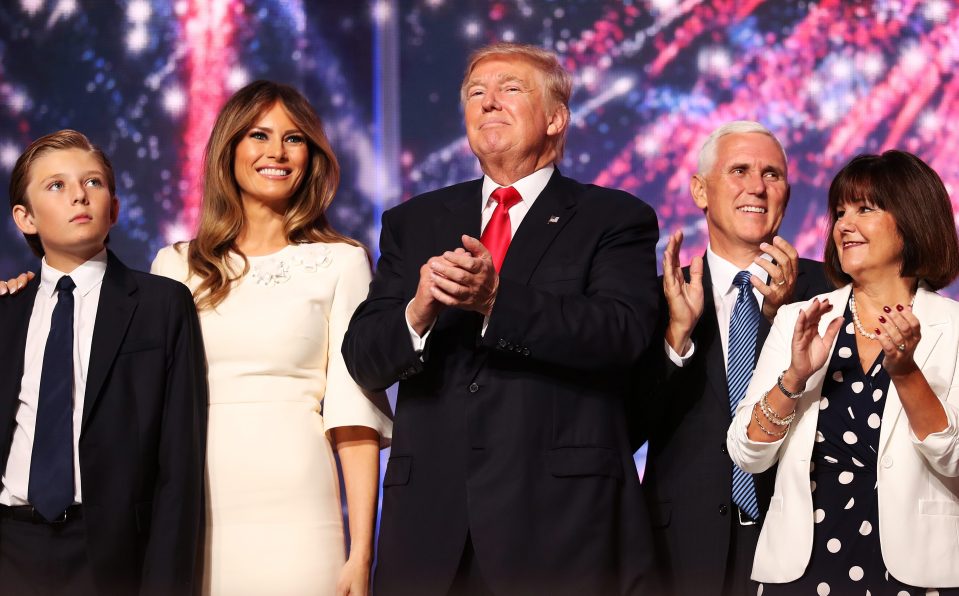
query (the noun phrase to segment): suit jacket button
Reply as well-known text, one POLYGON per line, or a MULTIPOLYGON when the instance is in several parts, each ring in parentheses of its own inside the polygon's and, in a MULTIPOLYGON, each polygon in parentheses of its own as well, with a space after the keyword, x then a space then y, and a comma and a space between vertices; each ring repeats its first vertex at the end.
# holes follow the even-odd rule
POLYGON ((507 343, 506 340, 501 338, 501 339, 498 340, 498 346, 502 348, 503 347, 505 347, 507 343))
POLYGON ((399 375, 399 379, 401 380, 405 380, 407 378, 407 374, 404 372, 399 375))
POLYGON ((523 353, 524 356, 528 356, 530 355, 530 351, 528 348, 524 348, 522 353, 523 353))
POLYGON ((728 454, 728 452, 727 447, 725 442, 724 441, 721 445, 721 452, 724 454, 728 454))
POLYGON ((720 515, 725 515, 727 514, 729 509, 727 505, 725 504, 720 504, 719 507, 719 511, 720 515))
POLYGON ((479 385, 475 383, 471 383, 468 388, 469 392, 471 393, 475 393, 480 389, 479 385))

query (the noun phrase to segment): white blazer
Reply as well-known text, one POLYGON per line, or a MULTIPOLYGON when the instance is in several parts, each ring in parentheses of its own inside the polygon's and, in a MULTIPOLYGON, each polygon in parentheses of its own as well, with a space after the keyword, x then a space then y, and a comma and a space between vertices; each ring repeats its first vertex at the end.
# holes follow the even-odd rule
MULTIPOLYGON (((889 572, 901 582, 919 587, 959 587, 959 387, 959 303, 919 287, 913 309, 921 324, 921 337, 914 358, 935 394, 942 400, 948 420, 948 428, 918 441, 912 432, 893 383, 890 383, 882 417, 878 456, 879 535, 883 559, 889 572)), ((775 490, 760 535, 751 578, 759 582, 786 583, 801 577, 809 562, 813 546, 814 515, 810 484, 810 461, 816 434, 821 393, 829 361, 807 381, 806 392, 799 400, 796 419, 785 437, 774 443, 749 441, 746 432, 754 406, 790 363, 791 339, 799 312, 808 306, 809 301, 781 307, 759 358, 751 383, 727 433, 727 448, 733 461, 751 474, 764 471, 779 461, 775 490)), ((852 286, 846 286, 818 298, 827 298, 834 308, 820 320, 820 335, 832 320, 843 316, 852 286)))

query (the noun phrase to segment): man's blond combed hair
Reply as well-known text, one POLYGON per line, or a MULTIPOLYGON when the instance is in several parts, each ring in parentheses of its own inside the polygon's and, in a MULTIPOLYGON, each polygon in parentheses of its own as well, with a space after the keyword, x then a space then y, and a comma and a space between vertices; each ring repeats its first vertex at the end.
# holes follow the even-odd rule
MULTIPOLYGON (((572 89, 572 77, 560 63, 558 57, 552 52, 533 45, 504 42, 500 42, 477 49, 470 56, 461 86, 461 103, 465 106, 467 99, 467 92, 472 72, 481 61, 492 58, 521 59, 529 63, 542 75, 544 86, 543 93, 549 109, 561 108, 570 114, 569 105, 572 89)), ((556 139, 557 161, 562 157, 565 144, 566 133, 569 127, 556 139)))

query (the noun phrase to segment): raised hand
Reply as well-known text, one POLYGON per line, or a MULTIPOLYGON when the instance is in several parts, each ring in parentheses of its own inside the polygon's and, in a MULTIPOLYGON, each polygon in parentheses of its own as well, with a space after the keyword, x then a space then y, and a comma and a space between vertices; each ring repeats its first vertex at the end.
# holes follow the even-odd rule
POLYGON ((877 329, 877 338, 881 345, 884 353, 883 367, 892 378, 913 372, 918 368, 914 359, 915 350, 921 338, 920 323, 913 313, 910 306, 897 305, 893 307, 885 307, 886 314, 878 319, 883 329, 877 329))
POLYGON ((789 378, 789 387, 800 387, 804 386, 809 377, 825 365, 835 338, 842 325, 843 319, 837 318, 831 322, 822 336, 819 335, 818 328, 822 316, 834 308, 827 300, 821 301, 817 298, 813 300, 808 308, 800 313, 795 324, 791 347, 791 362, 786 374, 789 378))
POLYGON ((666 340, 677 354, 683 355, 689 350, 691 334, 704 310, 704 293, 702 280, 704 266, 702 256, 693 257, 690 267, 690 282, 685 281, 679 260, 679 254, 683 238, 682 230, 677 230, 670 237, 663 255, 663 287, 669 310, 669 322, 666 332, 666 340))
POLYGON ((762 243, 759 248, 774 259, 775 263, 761 257, 756 257, 755 262, 769 274, 769 284, 763 283, 754 274, 751 278, 751 283, 764 297, 762 308, 763 315, 768 321, 772 322, 779 308, 784 304, 792 302, 798 270, 798 253, 794 247, 781 237, 777 236, 773 238, 773 244, 762 243))

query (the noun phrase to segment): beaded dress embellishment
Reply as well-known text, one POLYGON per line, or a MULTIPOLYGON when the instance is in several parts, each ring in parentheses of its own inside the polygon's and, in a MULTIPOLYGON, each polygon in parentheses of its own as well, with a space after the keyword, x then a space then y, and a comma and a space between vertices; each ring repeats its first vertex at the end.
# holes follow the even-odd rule
POLYGON ((273 255, 262 257, 248 257, 250 264, 250 276, 258 285, 267 286, 274 286, 289 281, 296 270, 300 270, 311 273, 329 266, 332 261, 330 250, 325 244, 300 244, 287 247, 273 255))

